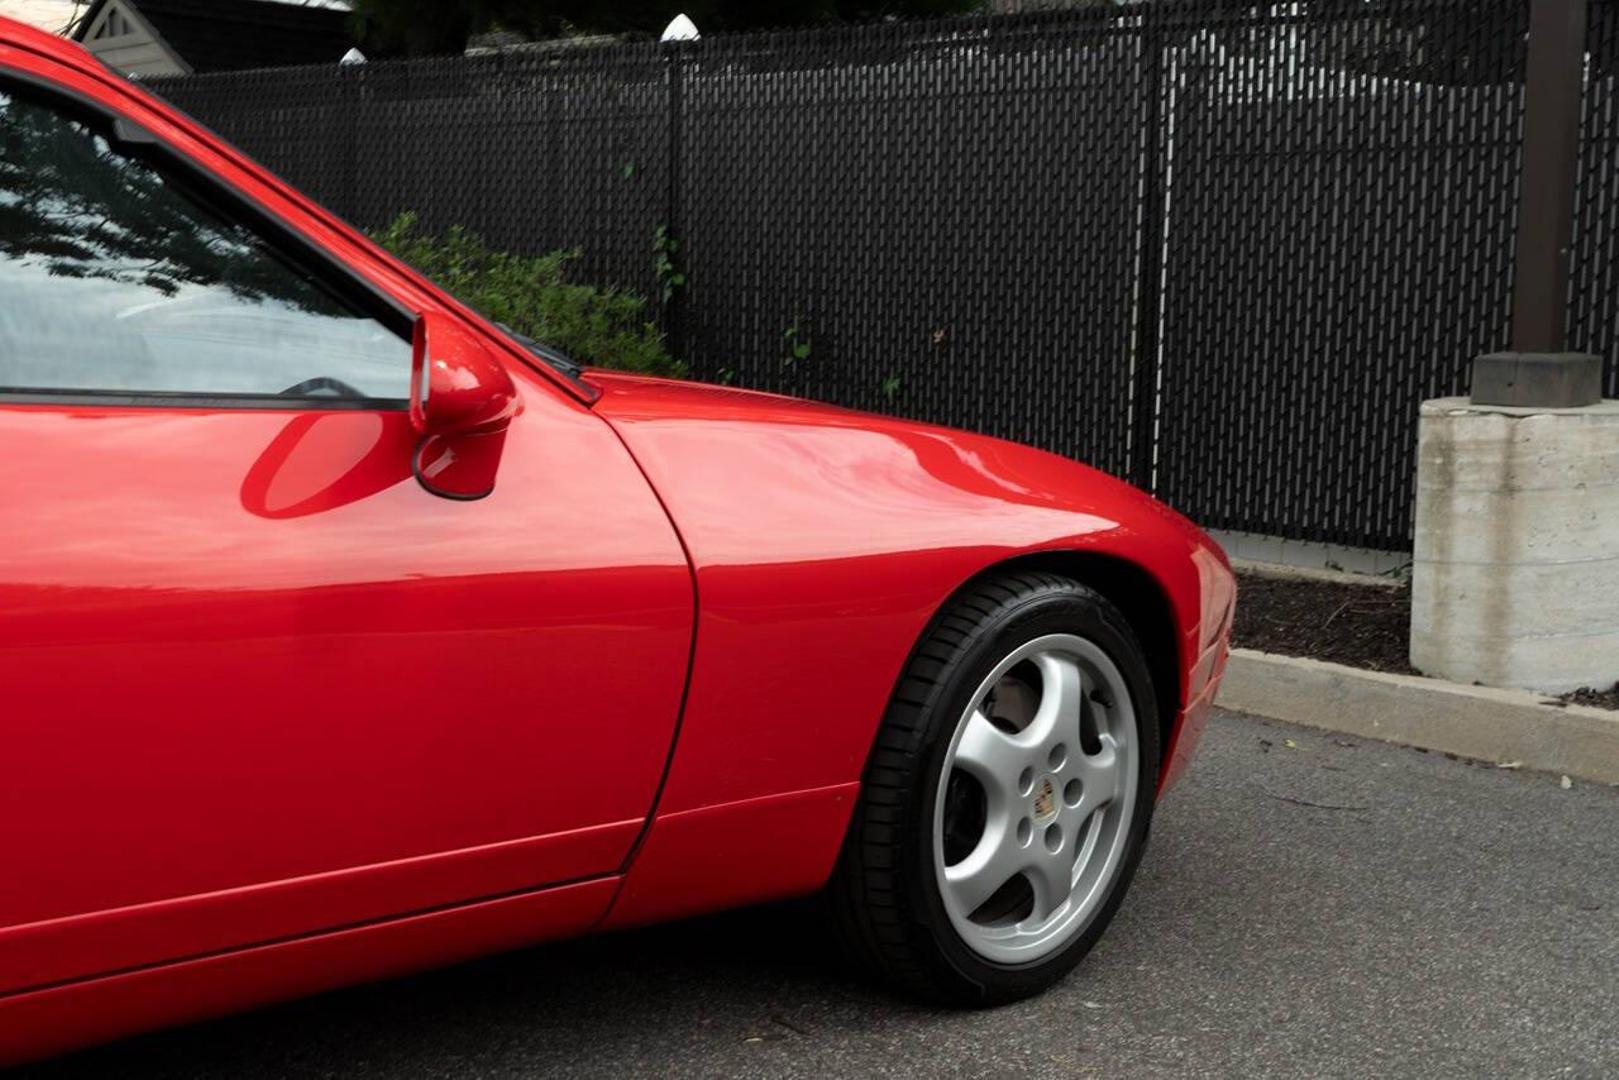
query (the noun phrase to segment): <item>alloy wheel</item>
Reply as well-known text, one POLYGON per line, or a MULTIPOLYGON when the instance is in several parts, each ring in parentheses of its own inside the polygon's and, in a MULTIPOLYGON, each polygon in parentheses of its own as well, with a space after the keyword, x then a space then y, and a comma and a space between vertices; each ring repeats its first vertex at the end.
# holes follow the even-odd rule
POLYGON ((965 944, 985 959, 1006 964, 1035 962, 1059 950, 1091 921, 1121 865, 1134 811, 1138 773, 1135 719, 1126 681, 1117 665, 1098 645, 1072 634, 1052 634, 1033 639, 1006 655, 980 684, 959 721, 945 756, 934 812, 933 853, 938 888, 951 922, 965 944))

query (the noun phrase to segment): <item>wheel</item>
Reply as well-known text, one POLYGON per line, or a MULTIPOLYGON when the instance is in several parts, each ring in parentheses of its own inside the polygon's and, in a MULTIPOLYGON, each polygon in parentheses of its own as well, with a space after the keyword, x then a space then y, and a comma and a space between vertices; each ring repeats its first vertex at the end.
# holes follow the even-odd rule
POLYGON ((994 1005, 1038 993, 1071 970, 1099 938, 1122 899, 1144 848, 1153 806, 1158 760, 1156 701, 1141 648, 1125 618, 1102 596, 1075 581, 1041 572, 998 577, 971 588, 934 621, 913 654, 879 729, 830 894, 840 928, 858 959, 887 982, 925 999, 959 1005, 994 1005))

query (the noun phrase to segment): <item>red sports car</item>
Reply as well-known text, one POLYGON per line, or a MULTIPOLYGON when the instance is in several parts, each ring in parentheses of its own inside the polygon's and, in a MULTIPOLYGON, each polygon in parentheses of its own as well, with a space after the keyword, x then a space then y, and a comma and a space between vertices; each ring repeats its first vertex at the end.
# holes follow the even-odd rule
POLYGON ((897 987, 947 1003, 996 1003, 1040 990, 1077 964, 1117 909, 1143 850, 1154 804, 1190 755, 1223 669, 1235 590, 1226 557, 1191 524, 1143 494, 1078 463, 990 438, 757 393, 589 370, 494 326, 185 117, 61 40, 0 20, 0 922, 0 1060, 20 1060, 136 1031, 558 937, 825 890, 858 958, 897 987))

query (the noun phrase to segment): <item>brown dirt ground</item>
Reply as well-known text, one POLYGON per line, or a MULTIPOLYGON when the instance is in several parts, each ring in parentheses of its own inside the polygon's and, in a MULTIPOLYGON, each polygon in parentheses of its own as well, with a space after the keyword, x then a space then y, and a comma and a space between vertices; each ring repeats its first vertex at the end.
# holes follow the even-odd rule
POLYGON ((1300 578, 1272 578, 1241 574, 1233 641, 1235 645, 1279 654, 1307 657, 1386 672, 1415 673, 1408 661, 1410 598, 1408 589, 1377 585, 1354 585, 1300 578))

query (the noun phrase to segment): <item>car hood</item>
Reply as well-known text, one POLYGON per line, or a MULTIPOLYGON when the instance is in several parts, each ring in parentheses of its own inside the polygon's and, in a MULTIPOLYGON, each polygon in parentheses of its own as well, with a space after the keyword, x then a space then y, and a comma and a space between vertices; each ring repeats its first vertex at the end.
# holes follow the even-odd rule
POLYGON ((623 418, 684 415, 707 418, 744 417, 787 419, 819 416, 835 423, 837 417, 879 419, 883 418, 836 406, 767 392, 680 379, 652 376, 590 367, 582 374, 585 381, 602 393, 596 410, 604 415, 623 418))
MULTIPOLYGON (((1100 526, 1127 527, 1141 520, 1168 528, 1184 541, 1213 546, 1188 519, 1129 484, 1071 459, 999 438, 765 392, 591 368, 584 378, 602 393, 593 408, 619 430, 661 493, 681 492, 702 481, 717 486, 713 499, 749 498, 750 487, 769 485, 753 494, 767 498, 785 482, 790 487, 869 484, 872 499, 889 489, 891 520, 906 511, 952 510, 965 533, 969 520, 987 511, 1005 528, 1008 518, 976 499, 1083 516, 1084 520, 1065 523, 1091 533, 1100 526), (962 504, 967 496, 975 497, 972 508, 962 504)), ((1049 518, 1039 528, 1062 530, 1062 524, 1049 518)))

